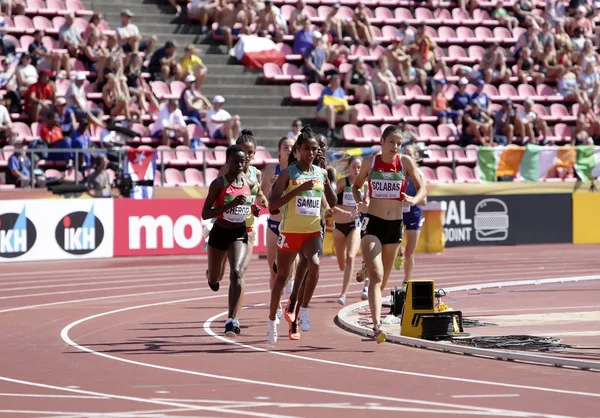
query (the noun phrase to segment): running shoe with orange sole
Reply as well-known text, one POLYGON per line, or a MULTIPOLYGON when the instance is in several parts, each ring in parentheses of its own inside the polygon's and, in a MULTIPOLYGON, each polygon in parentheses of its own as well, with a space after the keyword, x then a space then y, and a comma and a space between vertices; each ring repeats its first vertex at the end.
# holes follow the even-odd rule
POLYGON ((299 340, 300 338, 300 333, 298 327, 298 323, 296 322, 291 322, 290 325, 288 335, 290 340, 299 340))
POLYGON ((295 310, 296 306, 296 303, 292 303, 288 300, 286 307, 284 311, 283 315, 285 319, 288 323, 292 323, 294 322, 296 318, 296 314, 295 310))

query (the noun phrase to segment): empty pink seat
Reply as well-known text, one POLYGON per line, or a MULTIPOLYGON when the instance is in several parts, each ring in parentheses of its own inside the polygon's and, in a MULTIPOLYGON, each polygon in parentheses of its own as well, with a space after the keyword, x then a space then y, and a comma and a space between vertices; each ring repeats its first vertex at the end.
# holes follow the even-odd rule
POLYGON ((310 95, 307 88, 301 83, 292 83, 290 86, 290 96, 292 100, 301 101, 309 101, 310 99, 310 95))
POLYGON ((428 145, 428 149, 430 156, 429 158, 425 158, 424 160, 429 160, 430 163, 444 164, 449 165, 451 162, 451 160, 440 146, 436 144, 428 145))
POLYGON ((158 147, 157 152, 157 164, 159 165, 163 163, 168 166, 175 162, 177 158, 176 157, 174 153, 170 147, 163 145, 162 145, 158 147))
POLYGON ((173 187, 183 185, 186 183, 181 173, 178 169, 174 168, 166 168, 164 172, 165 174, 165 186, 169 187, 173 187))
POLYGON ((458 164, 466 165, 464 164, 470 165, 474 164, 477 162, 478 152, 478 146, 476 145, 468 145, 465 150, 465 156, 463 159, 462 157, 457 159, 458 164))
POLYGON ((435 182, 437 179, 436 175, 434 171, 431 167, 423 166, 419 167, 419 168, 423 176, 426 183, 435 182))
POLYGON ((206 168, 204 175, 204 177, 206 185, 209 185, 217 178, 218 174, 218 169, 214 168, 206 168))
POLYGON ((165 82, 161 81, 154 81, 150 83, 150 84, 152 91, 156 96, 159 100, 163 100, 171 96, 171 93, 169 88, 165 82))
POLYGON ((171 82, 170 87, 170 92, 173 97, 180 98, 182 94, 186 87, 185 83, 181 81, 177 80, 171 82))
POLYGON ((345 124, 342 128, 342 135, 345 141, 351 143, 355 143, 364 142, 364 138, 362 136, 361 130, 358 126, 351 124, 345 124))
POLYGON ((381 135, 380 134, 380 130, 377 126, 370 124, 366 124, 362 126, 362 135, 364 139, 368 142, 373 143, 378 143, 380 140, 381 135))
POLYGON ((450 183, 454 182, 454 179, 452 169, 449 167, 444 166, 440 166, 435 169, 437 179, 442 182, 446 183, 450 183))
POLYGON ((437 133, 435 129, 432 125, 426 124, 420 124, 418 127, 418 133, 419 135, 417 139, 418 141, 428 143, 434 142, 437 138, 437 133))
POLYGON ((226 163, 226 150, 227 148, 223 146, 216 146, 213 151, 213 158, 212 160, 208 162, 211 166, 215 166, 220 167, 225 165, 226 163))
POLYGON ((455 172, 456 180, 457 182, 470 183, 475 183, 479 181, 476 179, 472 169, 466 166, 462 165, 459 165, 455 167, 455 172))
POLYGON ((197 186, 205 186, 205 182, 203 174, 198 169, 194 168, 187 168, 184 172, 184 174, 185 182, 190 185, 197 186))

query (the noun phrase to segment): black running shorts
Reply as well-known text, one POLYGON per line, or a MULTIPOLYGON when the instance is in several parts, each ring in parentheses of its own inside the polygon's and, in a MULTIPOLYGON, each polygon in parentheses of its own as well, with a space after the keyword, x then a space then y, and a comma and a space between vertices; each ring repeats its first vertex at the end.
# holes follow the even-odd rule
POLYGON ((221 227, 217 224, 214 224, 209 235, 208 245, 219 250, 226 251, 230 245, 237 241, 240 241, 247 245, 248 242, 248 235, 246 227, 244 223, 241 227, 230 229, 221 227))
POLYGON ((367 213, 362 221, 361 232, 361 238, 367 235, 372 235, 377 237, 380 241, 382 245, 391 244, 397 244, 402 242, 403 232, 403 223, 402 219, 396 220, 386 220, 367 213))

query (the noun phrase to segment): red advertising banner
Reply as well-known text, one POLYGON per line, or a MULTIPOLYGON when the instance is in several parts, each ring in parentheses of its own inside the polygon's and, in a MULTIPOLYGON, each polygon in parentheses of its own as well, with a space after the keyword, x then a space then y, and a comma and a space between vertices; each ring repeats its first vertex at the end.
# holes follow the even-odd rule
MULTIPOLYGON (((114 203, 114 256, 180 255, 204 254, 202 247, 204 242, 203 231, 210 223, 201 219, 201 215, 204 199, 152 199, 148 200, 116 199, 114 203)), ((255 221, 256 238, 254 244, 254 253, 266 253, 267 216, 266 211, 255 221)))

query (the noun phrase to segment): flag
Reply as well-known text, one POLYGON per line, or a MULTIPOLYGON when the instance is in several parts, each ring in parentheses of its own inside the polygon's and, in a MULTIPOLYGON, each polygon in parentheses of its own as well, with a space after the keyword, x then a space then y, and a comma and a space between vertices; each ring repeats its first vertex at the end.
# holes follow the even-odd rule
MULTIPOLYGON (((127 154, 124 164, 124 173, 125 177, 130 177, 133 182, 144 180, 149 180, 154 181, 156 169, 156 149, 151 149, 129 148, 127 154)), ((154 192, 154 186, 135 186, 131 192, 131 198, 138 199, 152 199, 154 192)))
POLYGON ((512 145, 504 147, 479 147, 477 166, 482 182, 495 182, 498 177, 507 176, 524 181, 533 182, 542 180, 546 178, 557 178, 572 177, 576 168, 585 174, 586 180, 600 175, 600 149, 592 146, 586 147, 560 146, 542 146, 530 144, 524 147, 512 145))
POLYGON ((281 67, 286 61, 285 56, 279 52, 275 43, 269 39, 252 35, 240 35, 239 40, 229 53, 248 68, 263 68, 265 63, 275 63, 281 67))

